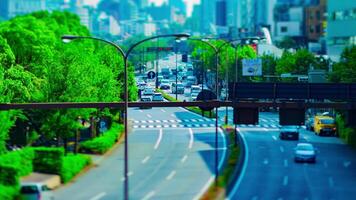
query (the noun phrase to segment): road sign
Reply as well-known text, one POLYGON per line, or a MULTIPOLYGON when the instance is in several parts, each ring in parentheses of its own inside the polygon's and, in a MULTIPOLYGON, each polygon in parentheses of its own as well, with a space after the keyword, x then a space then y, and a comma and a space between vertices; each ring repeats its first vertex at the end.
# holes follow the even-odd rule
POLYGON ((262 59, 258 59, 260 58, 256 59, 244 59, 242 60, 243 66, 243 76, 262 76, 262 59))
MULTIPOLYGON (((203 90, 199 93, 197 97, 197 101, 207 101, 217 99, 216 94, 209 90, 205 90, 205 89, 203 90)), ((204 111, 210 111, 214 109, 214 107, 204 106, 199 106, 200 109, 204 111)))
POLYGON ((303 108, 296 108, 298 109, 292 108, 280 108, 279 111, 279 124, 282 125, 298 125, 296 126, 304 125, 305 121, 305 109, 303 108))
POLYGON ((149 52, 164 51, 173 51, 173 47, 148 47, 147 50, 149 52))
POLYGON ((148 79, 154 79, 156 75, 155 72, 151 71, 150 70, 147 74, 148 79))
POLYGON ((234 106, 233 114, 233 118, 234 124, 250 124, 254 125, 258 124, 259 120, 259 111, 257 107, 255 108, 235 108, 234 106))

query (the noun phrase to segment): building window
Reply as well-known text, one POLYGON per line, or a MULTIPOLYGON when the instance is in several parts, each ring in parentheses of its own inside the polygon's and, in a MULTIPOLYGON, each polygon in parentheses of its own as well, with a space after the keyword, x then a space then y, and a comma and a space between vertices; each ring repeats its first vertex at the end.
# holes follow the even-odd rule
POLYGON ((318 35, 321 31, 321 27, 322 26, 318 25, 316 27, 316 33, 318 33, 318 35))
POLYGON ((284 26, 281 27, 281 32, 283 33, 288 32, 288 27, 284 26))
POLYGON ((311 34, 314 33, 314 28, 315 27, 311 26, 309 27, 309 31, 311 34))
POLYGON ((313 11, 310 11, 309 15, 310 13, 309 18, 311 20, 313 20, 314 16, 313 18, 313 11))
POLYGON ((321 18, 320 13, 320 11, 317 11, 316 14, 317 21, 318 20, 322 19, 321 18))

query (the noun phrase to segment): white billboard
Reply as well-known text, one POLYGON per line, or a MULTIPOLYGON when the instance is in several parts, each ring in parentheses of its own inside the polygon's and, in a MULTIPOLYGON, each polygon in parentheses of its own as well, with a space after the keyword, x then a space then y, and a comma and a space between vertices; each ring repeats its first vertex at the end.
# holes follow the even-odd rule
POLYGON ((262 76, 262 59, 258 59, 260 58, 256 59, 244 59, 242 60, 243 68, 243 76, 262 76))

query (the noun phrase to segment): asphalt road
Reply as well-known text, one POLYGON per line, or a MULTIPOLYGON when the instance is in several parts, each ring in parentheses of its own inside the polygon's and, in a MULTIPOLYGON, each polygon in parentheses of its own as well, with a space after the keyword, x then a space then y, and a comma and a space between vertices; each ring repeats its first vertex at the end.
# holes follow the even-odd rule
MULTIPOLYGON (((213 182, 215 175, 215 127, 185 127, 186 124, 190 124, 203 123, 206 119, 180 108, 161 108, 143 109, 129 109, 129 116, 132 126, 128 139, 129 145, 129 193, 130 199, 141 199, 145 200, 152 199, 198 199, 213 182)), ((54 192, 56 199, 90 200, 123 199, 123 146, 119 146, 111 155, 104 159, 100 163, 96 168, 92 169, 67 186, 58 189, 54 192)), ((220 131, 218 134, 219 143, 218 154, 219 152, 218 163, 220 169, 226 154, 226 144, 225 137, 220 131)))
MULTIPOLYGON (((317 156, 317 162, 314 164, 295 163, 293 159, 293 149, 298 142, 296 141, 281 141, 278 137, 278 128, 268 127, 258 127, 239 127, 238 129, 244 138, 248 149, 247 159, 240 179, 229 197, 233 199, 259 200, 264 199, 268 200, 272 199, 277 200, 306 200, 310 200, 314 199, 319 200, 342 200, 355 199, 356 193, 356 151, 348 146, 343 144, 338 138, 316 136, 312 132, 302 129, 300 142, 310 142, 320 151, 317 156)), ((265 113, 260 116, 265 120, 270 119, 277 119, 277 114, 269 113, 265 113)))

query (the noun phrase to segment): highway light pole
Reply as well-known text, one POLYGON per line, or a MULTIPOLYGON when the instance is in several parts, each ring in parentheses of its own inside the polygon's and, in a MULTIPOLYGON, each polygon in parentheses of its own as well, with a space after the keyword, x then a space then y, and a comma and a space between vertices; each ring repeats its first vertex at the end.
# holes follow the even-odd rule
POLYGON ((127 73, 128 65, 128 59, 130 54, 133 50, 134 48, 143 43, 150 40, 166 37, 187 38, 191 36, 188 34, 183 34, 185 33, 181 34, 174 34, 160 35, 147 38, 140 41, 134 44, 128 49, 126 53, 125 53, 121 47, 114 43, 100 38, 88 36, 80 36, 66 35, 61 37, 62 41, 66 43, 73 41, 71 40, 82 39, 88 39, 100 41, 110 45, 114 47, 123 58, 124 60, 124 139, 125 137, 124 144, 124 199, 127 200, 129 199, 129 194, 128 171, 128 100, 129 102, 128 95, 128 71, 127 73))
MULTIPOLYGON (((217 100, 218 101, 219 101, 218 88, 218 54, 219 52, 217 48, 213 45, 206 39, 194 38, 189 38, 189 40, 198 41, 199 41, 207 45, 211 48, 212 48, 215 54, 215 68, 216 72, 215 81, 215 89, 217 100)), ((218 185, 218 178, 219 174, 218 163, 218 107, 215 107, 215 130, 215 187, 219 186, 218 185)))

